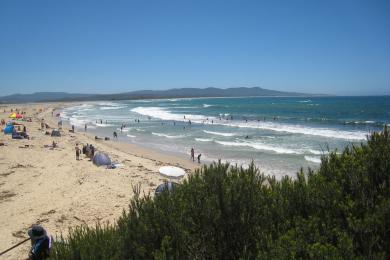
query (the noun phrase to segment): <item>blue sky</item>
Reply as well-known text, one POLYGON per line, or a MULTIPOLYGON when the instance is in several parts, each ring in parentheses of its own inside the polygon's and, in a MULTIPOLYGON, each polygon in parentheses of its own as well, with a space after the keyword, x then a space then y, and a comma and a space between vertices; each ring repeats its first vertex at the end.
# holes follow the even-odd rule
POLYGON ((210 0, 152 1, 145 0, 133 1, 79 1, 1 0, 0 8, 0 95, 41 91, 61 91, 83 93, 109 93, 145 89, 164 89, 182 87, 214 87, 259 86, 275 90, 348 95, 390 94, 390 1, 361 0, 287 1, 214 1, 210 0))

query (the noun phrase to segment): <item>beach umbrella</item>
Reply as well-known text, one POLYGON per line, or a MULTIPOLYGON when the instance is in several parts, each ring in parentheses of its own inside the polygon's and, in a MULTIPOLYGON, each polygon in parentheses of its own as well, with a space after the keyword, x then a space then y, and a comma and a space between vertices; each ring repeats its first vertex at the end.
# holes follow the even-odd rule
POLYGON ((9 118, 15 119, 16 117, 16 113, 13 113, 9 115, 9 118))
POLYGON ((105 153, 101 152, 99 152, 95 154, 92 161, 93 161, 94 164, 98 166, 107 165, 111 165, 111 160, 109 156, 105 153))
POLYGON ((173 191, 178 185, 179 187, 179 184, 174 182, 166 182, 162 184, 161 184, 157 187, 155 191, 155 195, 159 195, 161 193, 165 191, 173 191))
POLYGON ((184 176, 185 174, 185 173, 184 169, 178 167, 170 166, 164 166, 159 169, 160 174, 161 174, 167 177, 174 178, 179 178, 184 176))
POLYGON ((16 114, 15 116, 18 120, 19 119, 24 117, 20 114, 16 114))

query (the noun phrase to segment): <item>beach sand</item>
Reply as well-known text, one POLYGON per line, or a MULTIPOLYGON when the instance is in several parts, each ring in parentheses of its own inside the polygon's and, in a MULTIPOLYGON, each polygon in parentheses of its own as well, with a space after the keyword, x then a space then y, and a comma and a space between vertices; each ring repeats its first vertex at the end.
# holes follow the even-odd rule
MULTIPOLYGON (((123 209, 127 210, 130 199, 133 195, 132 185, 141 185, 142 194, 153 193, 156 187, 168 179, 158 174, 158 169, 164 165, 173 165, 185 168, 188 173, 194 170, 198 165, 182 158, 167 155, 131 144, 126 144, 115 141, 94 140, 93 136, 83 131, 69 132, 69 127, 64 126, 61 132, 62 137, 52 137, 44 133, 52 129, 41 130, 41 118, 52 128, 56 128, 59 119, 52 115, 53 110, 72 105, 68 103, 41 103, 39 104, 5 105, 0 107, 0 119, 8 120, 11 108, 17 108, 26 112, 26 117, 32 117, 32 122, 21 121, 26 127, 31 140, 12 140, 10 135, 5 135, 1 131, 0 139, 5 145, 0 147, 0 252, 27 238, 27 231, 32 224, 41 224, 54 238, 62 233, 66 237, 69 228, 82 224, 93 225, 98 221, 111 223, 122 214, 123 209), (100 151, 106 152, 114 162, 121 163, 123 167, 115 169, 108 169, 97 167, 87 158, 81 155, 82 160, 77 161, 75 157, 75 143, 84 144, 92 144, 100 151), (54 140, 58 144, 58 148, 45 148, 44 145, 51 145, 54 140)), ((31 244, 27 242, 21 246, 3 255, 3 259, 26 259, 31 244)))

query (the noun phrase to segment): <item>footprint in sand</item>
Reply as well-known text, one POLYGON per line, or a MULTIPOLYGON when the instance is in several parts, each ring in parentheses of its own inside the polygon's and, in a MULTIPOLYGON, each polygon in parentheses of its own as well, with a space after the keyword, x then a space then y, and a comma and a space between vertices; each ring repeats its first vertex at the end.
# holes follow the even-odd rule
POLYGON ((6 191, 1 191, 0 194, 0 202, 10 201, 10 197, 11 198, 17 195, 17 194, 11 191, 5 190, 6 191))

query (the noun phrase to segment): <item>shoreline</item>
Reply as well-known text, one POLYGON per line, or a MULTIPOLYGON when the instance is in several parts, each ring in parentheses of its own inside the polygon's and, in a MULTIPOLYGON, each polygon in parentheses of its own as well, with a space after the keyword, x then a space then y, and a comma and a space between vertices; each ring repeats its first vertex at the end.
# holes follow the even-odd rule
MULTIPOLYGON (((53 128, 57 128, 58 117, 50 115, 53 109, 58 110, 81 102, 70 102, 52 103, 43 103, 17 104, 2 106, 0 113, 0 118, 9 121, 10 108, 19 108, 27 113, 26 117, 31 116, 32 122, 21 121, 27 128, 30 139, 16 140, 9 135, 0 134, 0 141, 6 145, 0 147, 0 224, 3 228, 0 237, 0 252, 26 238, 28 228, 33 224, 42 224, 51 236, 62 235, 66 236, 69 228, 82 224, 93 225, 98 221, 111 223, 121 215, 123 210, 127 210, 129 202, 133 195, 132 185, 140 185, 142 194, 154 193, 155 188, 161 183, 168 179, 158 173, 159 166, 168 165, 174 165, 184 168, 187 173, 194 171, 199 165, 179 157, 139 146, 135 144, 123 143, 115 141, 95 140, 93 134, 80 131, 71 134, 65 124, 62 128, 61 137, 52 137, 44 134, 45 130, 40 130, 40 119, 44 118, 46 123, 53 128), (100 151, 106 152, 114 162, 121 163, 123 167, 112 169, 97 167, 82 155, 82 160, 76 162, 75 155, 75 143, 91 143, 100 151), (59 146, 53 149, 43 146, 50 145, 54 140, 59 146)), ((8 259, 19 259, 27 257, 30 244, 26 243, 4 255, 8 259)))

